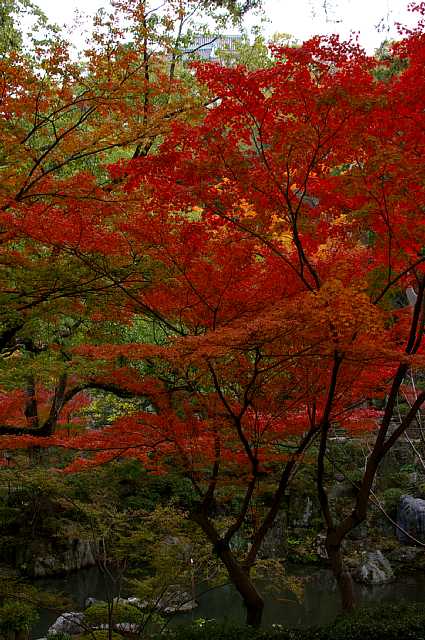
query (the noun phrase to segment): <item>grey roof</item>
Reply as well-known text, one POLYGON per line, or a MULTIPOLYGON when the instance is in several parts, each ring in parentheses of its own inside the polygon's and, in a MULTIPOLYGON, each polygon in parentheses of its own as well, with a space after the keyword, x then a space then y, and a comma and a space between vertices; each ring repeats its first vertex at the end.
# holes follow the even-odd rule
POLYGON ((186 48, 184 53, 188 55, 192 54, 197 57, 206 60, 217 60, 221 57, 216 53, 222 49, 226 49, 232 51, 236 50, 236 46, 242 39, 242 35, 226 35, 214 36, 196 35, 193 39, 192 44, 186 48))

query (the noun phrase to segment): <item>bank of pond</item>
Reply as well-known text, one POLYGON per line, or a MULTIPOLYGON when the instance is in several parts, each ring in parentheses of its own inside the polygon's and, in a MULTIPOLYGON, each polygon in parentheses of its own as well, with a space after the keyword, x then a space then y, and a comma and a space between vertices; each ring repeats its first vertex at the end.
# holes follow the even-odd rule
MULTIPOLYGON (((379 585, 356 585, 356 595, 363 608, 348 618, 340 618, 339 596, 333 578, 328 570, 313 568, 303 570, 302 581, 303 587, 301 595, 288 591, 278 593, 265 591, 265 605, 262 631, 258 637, 270 637, 274 635, 282 639, 339 638, 346 640, 353 638, 365 640, 376 638, 425 639, 425 573, 419 572, 397 576, 392 582, 379 585), (357 634, 356 627, 362 628, 369 626, 368 635, 350 635, 346 630, 357 634), (385 622, 385 635, 379 635, 377 625, 382 633, 385 622), (329 635, 332 628, 339 634, 334 636, 329 635), (391 635, 397 628, 399 635, 391 635)), ((230 585, 224 585, 203 593, 195 593, 197 607, 186 613, 177 613, 168 617, 166 634, 189 640, 193 637, 209 640, 230 640, 238 638, 247 640, 247 628, 243 626, 245 612, 240 597, 230 585)), ((114 595, 111 585, 106 583, 104 575, 95 567, 74 573, 65 577, 36 581, 39 587, 63 593, 71 597, 74 604, 73 611, 83 611, 88 602, 102 602, 114 595)), ((47 637, 51 627, 59 615, 59 611, 41 610, 39 622, 31 629, 31 639, 47 637)), ((96 631, 95 634, 103 634, 107 640, 106 631, 96 631)), ((95 640, 92 632, 86 636, 95 640)))

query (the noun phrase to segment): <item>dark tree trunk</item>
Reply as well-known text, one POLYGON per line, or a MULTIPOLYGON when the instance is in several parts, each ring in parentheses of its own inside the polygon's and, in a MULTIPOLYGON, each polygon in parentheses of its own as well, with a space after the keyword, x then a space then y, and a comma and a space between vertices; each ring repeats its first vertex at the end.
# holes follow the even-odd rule
POLYGON ((331 545, 327 539, 326 546, 332 571, 337 583, 341 600, 342 609, 345 611, 349 611, 354 609, 356 603, 355 600, 352 577, 345 565, 341 551, 340 544, 336 545, 331 545))
POLYGON ((258 601, 254 602, 248 602, 244 599, 244 604, 246 608, 247 612, 246 617, 246 624, 250 626, 258 628, 261 624, 264 605, 264 603, 262 599, 257 592, 258 601))
POLYGON ((261 624, 264 602, 252 581, 249 574, 249 570, 245 568, 236 560, 228 547, 219 550, 219 556, 225 565, 232 583, 242 597, 246 611, 246 624, 258 628, 261 624))
POLYGON ((26 383, 25 392, 26 397, 24 413, 26 418, 27 426, 31 429, 37 430, 39 427, 38 410, 35 386, 34 376, 29 376, 26 383))
POLYGON ((251 563, 243 564, 238 561, 233 554, 229 545, 229 541, 220 537, 213 524, 203 511, 193 511, 191 517, 202 529, 212 544, 215 551, 227 570, 230 581, 241 596, 247 612, 246 619, 247 626, 259 627, 261 624, 264 602, 261 596, 254 585, 250 577, 250 573, 251 563))

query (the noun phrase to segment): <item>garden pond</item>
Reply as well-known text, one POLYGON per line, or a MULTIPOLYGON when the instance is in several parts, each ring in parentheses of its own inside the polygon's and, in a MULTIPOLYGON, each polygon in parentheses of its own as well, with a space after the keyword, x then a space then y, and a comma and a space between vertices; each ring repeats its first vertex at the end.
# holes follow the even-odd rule
MULTIPOLYGON (((264 626, 279 624, 292 627, 305 627, 330 623, 340 611, 339 598, 333 579, 329 571, 314 567, 303 571, 304 592, 302 600, 298 601, 295 595, 290 592, 277 594, 264 591, 265 603, 263 622, 264 626)), ((197 619, 213 619, 238 623, 244 623, 245 614, 241 599, 231 586, 226 585, 195 596, 200 605, 189 613, 175 615, 169 624, 189 623, 197 619)), ((111 591, 111 586, 105 584, 104 576, 96 567, 72 573, 65 577, 37 580, 36 584, 41 588, 58 591, 70 596, 75 604, 74 609, 82 609, 87 598, 105 599, 111 591)), ((367 586, 355 584, 357 598, 364 604, 407 601, 412 602, 425 602, 425 573, 418 572, 397 577, 393 582, 381 585, 367 586)), ((32 628, 31 639, 46 637, 48 629, 61 612, 41 610, 39 623, 32 628)))

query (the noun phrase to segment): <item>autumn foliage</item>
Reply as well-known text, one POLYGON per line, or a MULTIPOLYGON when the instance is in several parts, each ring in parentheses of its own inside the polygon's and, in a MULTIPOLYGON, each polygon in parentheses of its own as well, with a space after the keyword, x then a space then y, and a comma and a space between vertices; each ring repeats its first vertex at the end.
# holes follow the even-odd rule
MULTIPOLYGON (((421 25, 393 47, 387 61, 367 56, 355 43, 341 43, 337 38, 314 38, 299 47, 274 47, 274 65, 256 70, 195 63, 196 84, 190 88, 167 74, 165 59, 147 60, 143 29, 137 36, 135 49, 122 44, 91 50, 87 73, 56 54, 55 63, 68 71, 58 81, 51 58, 48 77, 39 78, 18 58, 3 59, 2 143, 8 154, 4 165, 1 192, 3 324, 4 386, 1 397, 2 447, 57 446, 86 451, 69 469, 84 469, 123 456, 137 457, 155 474, 177 469, 192 482, 198 500, 192 515, 216 547, 238 589, 254 611, 263 607, 251 583, 242 583, 279 508, 286 486, 312 444, 316 443, 318 490, 328 534, 328 550, 338 553, 345 534, 365 517, 365 504, 377 466, 396 438, 411 424, 424 399, 421 395, 395 434, 389 430, 395 401, 409 369, 423 366, 425 207, 425 114, 423 110, 425 38, 421 25), (354 435, 369 433, 373 455, 352 513, 339 526, 329 511, 323 469, 327 440, 335 429, 354 435), (146 400, 145 404, 102 429, 54 430, 69 403, 89 404, 91 388, 146 400), (265 487, 274 497, 259 522, 250 521, 252 545, 241 563, 232 555, 230 544, 265 487), (216 529, 210 512, 215 500, 238 482, 242 497, 239 512, 223 534, 216 529), (49 421, 48 438, 37 438, 43 410, 49 421), (409 305, 404 293, 409 286, 416 292, 415 305, 409 305), (127 334, 137 321, 143 323, 143 335, 127 334), (50 409, 41 409, 48 396, 50 409)), ((344 569, 335 555, 333 569, 341 584, 344 569)))

